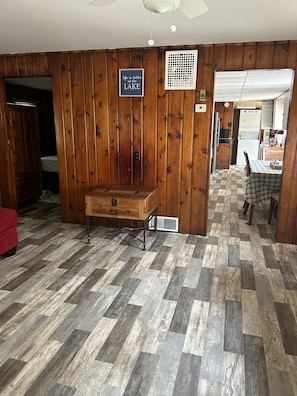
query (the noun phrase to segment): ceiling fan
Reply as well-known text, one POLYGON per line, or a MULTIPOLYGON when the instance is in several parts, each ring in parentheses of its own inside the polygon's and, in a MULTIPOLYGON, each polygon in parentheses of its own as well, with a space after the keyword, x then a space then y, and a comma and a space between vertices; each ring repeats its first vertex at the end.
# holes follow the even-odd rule
MULTIPOLYGON (((203 0, 143 0, 143 4, 146 9, 152 12, 159 13, 163 13, 175 11, 176 9, 180 9, 188 18, 192 18, 200 16, 208 11, 207 7, 203 0)), ((96 6, 106 6, 112 4, 118 0, 91 0, 89 5, 96 6)))

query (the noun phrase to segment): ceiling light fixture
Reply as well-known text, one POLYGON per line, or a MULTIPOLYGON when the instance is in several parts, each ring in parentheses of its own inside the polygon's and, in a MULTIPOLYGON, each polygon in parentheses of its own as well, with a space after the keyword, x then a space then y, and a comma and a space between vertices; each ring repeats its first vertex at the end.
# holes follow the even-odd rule
POLYGON ((148 45, 150 46, 154 46, 155 42, 152 37, 152 16, 153 12, 151 10, 150 21, 150 39, 148 41, 148 45))
MULTIPOLYGON (((203 0, 174 0, 174 10, 180 9, 184 13, 186 17, 190 18, 194 18, 203 14, 209 10, 203 0)), ((143 0, 144 7, 148 10, 157 13, 166 13, 172 11, 172 0, 143 0)), ((92 0, 95 1, 105 1, 103 0, 92 0)))
MULTIPOLYGON (((144 7, 148 10, 157 13, 164 13, 172 11, 172 0, 143 0, 144 7)), ((178 8, 181 2, 181 0, 175 0, 175 8, 178 8)))
MULTIPOLYGON (((178 8, 183 12, 186 17, 190 18, 194 18, 198 16, 202 15, 208 11, 207 7, 203 0, 175 0, 174 5, 175 10, 178 8)), ((158 13, 166 13, 172 11, 172 0, 143 0, 143 4, 146 9, 153 12, 158 13)), ((107 6, 117 1, 118 0, 89 0, 89 4, 93 6, 107 6)))

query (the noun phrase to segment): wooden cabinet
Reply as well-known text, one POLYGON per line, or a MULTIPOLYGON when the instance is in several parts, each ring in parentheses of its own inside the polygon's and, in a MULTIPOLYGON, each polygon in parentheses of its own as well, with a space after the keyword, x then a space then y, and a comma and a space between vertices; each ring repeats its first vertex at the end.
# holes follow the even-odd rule
POLYGON ((263 147, 263 160, 274 160, 283 161, 284 149, 283 147, 274 147, 267 146, 263 147))
POLYGON ((216 161, 216 168, 219 169, 227 169, 229 168, 230 160, 230 143, 220 143, 217 148, 216 161))
POLYGON ((41 181, 40 147, 38 117, 37 107, 27 107, 8 104, 8 120, 10 139, 12 150, 12 161, 14 173, 14 178, 16 193, 17 203, 39 198, 42 190, 41 181))

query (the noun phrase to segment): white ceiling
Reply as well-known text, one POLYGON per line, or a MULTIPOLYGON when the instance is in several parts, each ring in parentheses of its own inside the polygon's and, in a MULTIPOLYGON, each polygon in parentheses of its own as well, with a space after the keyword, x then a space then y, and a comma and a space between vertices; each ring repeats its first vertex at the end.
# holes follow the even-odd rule
POLYGON ((214 96, 216 102, 223 102, 227 101, 232 102, 261 101, 274 99, 278 97, 283 93, 291 89, 294 77, 294 72, 290 69, 283 69, 279 70, 256 70, 240 71, 220 72, 216 72, 215 79, 215 91, 214 96))
MULTIPOLYGON (((0 54, 92 49, 145 47, 150 36, 150 26, 151 14, 142 6, 142 0, 119 0, 107 7, 95 7, 89 6, 89 0, 0 0, 0 54)), ((152 20, 153 26, 153 37, 157 46, 174 46, 191 44, 221 43, 284 40, 297 40, 297 0, 204 0, 209 10, 205 15, 188 20, 180 10, 175 11, 175 23, 178 29, 174 34, 169 30, 173 18, 172 13, 162 14, 153 14, 152 20)))

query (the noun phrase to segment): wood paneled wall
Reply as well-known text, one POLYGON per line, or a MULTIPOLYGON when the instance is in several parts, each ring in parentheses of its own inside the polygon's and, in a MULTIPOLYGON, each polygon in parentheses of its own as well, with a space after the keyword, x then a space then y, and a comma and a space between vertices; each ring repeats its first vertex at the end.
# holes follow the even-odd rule
MULTIPOLYGON (((62 219, 66 222, 85 223, 84 206, 84 193, 101 183, 115 183, 135 185, 157 186, 159 190, 159 215, 178 216, 180 220, 179 232, 205 235, 207 231, 208 200, 210 159, 210 142, 213 104, 214 70, 235 70, 265 68, 296 68, 297 56, 297 43, 288 41, 182 47, 199 49, 199 55, 196 91, 164 91, 165 48, 153 48, 11 55, 0 56, 0 77, 51 75, 53 79, 53 95, 62 205, 62 219), (141 98, 118 97, 118 69, 143 66, 145 78, 145 96, 141 98), (199 102, 199 89, 206 89, 207 113, 194 113, 194 104, 199 102), (140 160, 135 160, 134 151, 140 152, 140 160)), ((285 168, 277 233, 277 240, 297 244, 297 87, 295 81, 289 119, 288 136, 285 159, 285 168)), ((0 81, 1 118, 0 123, 1 167, 9 161, 9 145, 7 141, 5 96, 4 83, 0 81)), ((0 170, 3 203, 14 204, 13 189, 10 179, 0 170)))
POLYGON ((233 102, 229 103, 229 106, 227 107, 224 106, 224 102, 216 102, 215 105, 215 111, 219 112, 220 122, 220 127, 226 129, 230 129, 230 132, 229 137, 231 137, 233 118, 233 109, 234 107, 233 102))

